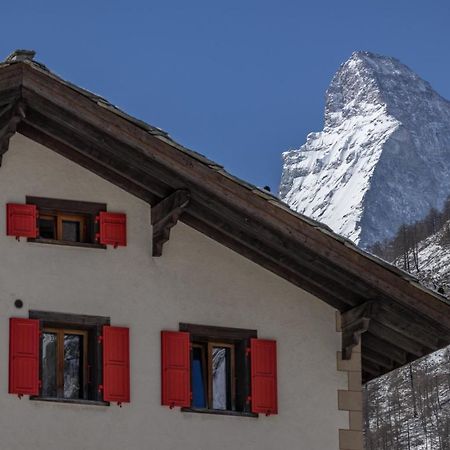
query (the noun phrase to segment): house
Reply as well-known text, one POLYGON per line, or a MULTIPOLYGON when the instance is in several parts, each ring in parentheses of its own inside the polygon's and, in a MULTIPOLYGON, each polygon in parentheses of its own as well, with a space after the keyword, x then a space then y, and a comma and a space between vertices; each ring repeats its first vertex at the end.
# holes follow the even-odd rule
POLYGON ((237 179, 210 160, 177 144, 164 132, 131 117, 99 97, 59 78, 34 59, 34 52, 16 51, 0 65, 0 207, 6 216, 0 223, 0 356, 1 449, 128 449, 256 449, 355 450, 363 448, 361 384, 450 343, 450 305, 446 299, 420 286, 413 277, 364 252, 323 225, 295 213, 269 193, 237 179))

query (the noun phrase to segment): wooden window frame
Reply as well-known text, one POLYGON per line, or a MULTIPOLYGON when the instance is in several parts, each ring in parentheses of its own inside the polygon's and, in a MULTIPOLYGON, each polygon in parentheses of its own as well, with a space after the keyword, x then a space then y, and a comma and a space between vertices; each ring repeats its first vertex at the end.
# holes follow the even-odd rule
POLYGON ((86 221, 87 223, 86 217, 80 214, 71 214, 57 213, 57 241, 63 241, 63 226, 64 228, 63 221, 78 222, 79 224, 79 241, 74 241, 79 243, 85 243, 86 235, 86 221))
POLYGON ((40 237, 27 239, 32 242, 70 246, 98 248, 105 249, 105 245, 100 244, 95 241, 96 231, 96 219, 100 212, 107 210, 106 204, 100 203, 68 200, 40 197, 26 196, 26 204, 32 204, 37 206, 39 218, 55 219, 56 234, 55 239, 49 239, 40 237), (62 222, 65 220, 80 222, 80 242, 66 241, 62 240, 63 226, 62 222))
POLYGON ((86 345, 86 350, 83 357, 86 357, 85 370, 83 381, 83 390, 84 398, 76 399, 67 399, 60 397, 43 397, 41 389, 39 395, 30 397, 33 400, 58 402, 67 403, 77 403, 91 405, 101 405, 106 406, 110 403, 104 401, 100 389, 103 378, 103 351, 101 343, 101 339, 104 325, 110 325, 110 317, 95 316, 32 310, 29 310, 29 319, 36 319, 40 321, 40 331, 41 337, 40 341, 39 360, 39 379, 42 380, 42 335, 45 330, 56 330, 67 334, 86 333, 86 338, 83 345, 86 345))
MULTIPOLYGON (((203 365, 206 369, 205 386, 205 395, 207 404, 207 408, 197 408, 193 407, 180 409, 184 412, 189 412, 250 417, 257 418, 258 414, 251 413, 250 406, 247 400, 250 395, 250 360, 248 350, 250 346, 250 338, 257 338, 257 330, 211 326, 186 323, 179 323, 179 331, 189 332, 191 344, 191 348, 200 347, 204 347, 206 354, 206 364, 203 365), (212 347, 226 347, 232 349, 233 355, 230 362, 234 366, 231 370, 231 410, 217 410, 210 407, 212 404, 212 355, 211 351, 212 347)), ((191 351, 191 368, 192 366, 192 349, 191 351)))
MULTIPOLYGON (((56 398, 64 399, 64 336, 69 334, 72 335, 78 335, 83 337, 82 371, 82 398, 86 400, 89 379, 88 350, 88 330, 80 330, 68 328, 53 328, 43 327, 42 333, 56 334, 57 343, 56 348, 57 348, 56 369, 56 384, 57 394, 56 398)), ((40 363, 42 365, 42 354, 40 363)))

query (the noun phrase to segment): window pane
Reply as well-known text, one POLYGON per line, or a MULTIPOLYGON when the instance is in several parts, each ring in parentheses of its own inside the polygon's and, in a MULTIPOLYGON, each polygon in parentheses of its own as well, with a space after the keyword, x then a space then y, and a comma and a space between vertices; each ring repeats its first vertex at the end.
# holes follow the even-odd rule
POLYGON ((192 398, 192 406, 198 408, 205 408, 206 406, 205 384, 204 375, 204 357, 203 348, 193 347, 192 374, 192 389, 193 393, 192 398))
POLYGON ((56 368, 57 342, 55 333, 43 333, 42 344, 42 396, 47 397, 56 397, 57 395, 56 368))
POLYGON ((227 373, 227 358, 227 348, 215 347, 212 350, 212 408, 214 409, 227 410, 227 401, 229 389, 229 383, 227 373))
POLYGON ((82 381, 81 377, 82 369, 82 345, 83 337, 79 335, 72 335, 68 334, 64 336, 64 398, 81 398, 81 385, 82 381))
POLYGON ((55 218, 40 218, 39 221, 39 235, 41 238, 50 239, 56 239, 56 222, 55 218))
POLYGON ((66 241, 75 242, 80 242, 80 222, 76 221, 62 221, 62 240, 66 241))

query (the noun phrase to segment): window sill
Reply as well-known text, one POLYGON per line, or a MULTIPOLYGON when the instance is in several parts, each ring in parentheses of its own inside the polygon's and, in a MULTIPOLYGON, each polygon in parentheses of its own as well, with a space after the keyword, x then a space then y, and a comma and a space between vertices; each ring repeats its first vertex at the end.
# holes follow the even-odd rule
POLYGON ((50 397, 45 397, 33 396, 29 399, 35 401, 53 402, 71 404, 91 405, 94 406, 109 406, 110 404, 109 402, 99 401, 94 400, 76 399, 69 399, 50 397))
POLYGON ((58 240, 52 239, 38 238, 34 239, 30 238, 29 237, 28 242, 47 244, 66 246, 80 247, 87 248, 106 249, 106 246, 104 245, 99 244, 95 243, 89 243, 75 242, 58 240))
POLYGON ((185 407, 180 409, 182 412, 195 413, 207 414, 220 415, 234 416, 243 417, 258 418, 258 414, 253 413, 249 412, 244 412, 225 410, 217 410, 202 408, 187 408, 185 407))

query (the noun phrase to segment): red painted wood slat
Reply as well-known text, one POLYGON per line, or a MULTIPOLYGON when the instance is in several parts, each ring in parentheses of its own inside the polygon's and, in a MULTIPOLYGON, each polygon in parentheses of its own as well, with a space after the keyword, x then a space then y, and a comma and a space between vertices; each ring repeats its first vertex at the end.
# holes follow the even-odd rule
POLYGON ((39 320, 19 318, 10 318, 9 367, 9 393, 21 395, 39 395, 39 390, 39 320))
POLYGON ((257 413, 263 413, 267 415, 278 414, 277 387, 277 368, 276 341, 271 340, 257 339, 252 338, 250 351, 251 357, 251 398, 252 412, 257 413))
POLYGON ((99 227, 99 234, 98 236, 100 244, 105 245, 112 245, 116 248, 118 246, 127 246, 126 217, 126 215, 121 213, 116 213, 104 212, 100 212, 98 217, 99 227))
POLYGON ((172 408, 176 406, 183 407, 189 407, 191 403, 190 370, 190 334, 185 332, 161 331, 161 337, 162 347, 161 351, 162 361, 162 404, 172 408))
POLYGON ((129 343, 129 329, 124 327, 103 326, 103 399, 106 401, 121 403, 130 402, 130 366, 129 343))
POLYGON ((14 236, 17 238, 21 237, 36 238, 38 234, 37 223, 37 209, 36 205, 20 204, 7 204, 7 236, 14 236))

